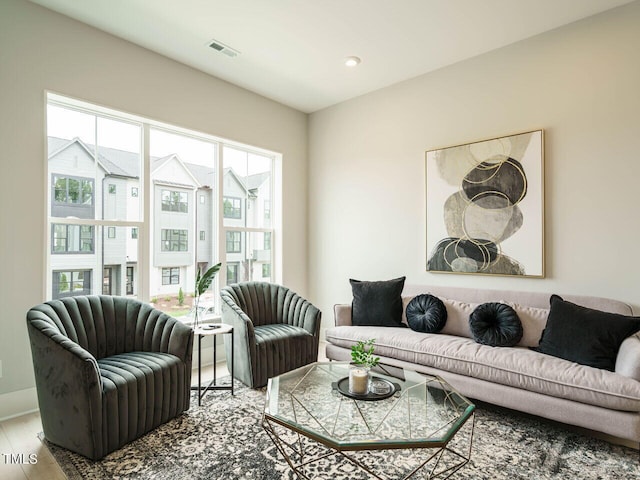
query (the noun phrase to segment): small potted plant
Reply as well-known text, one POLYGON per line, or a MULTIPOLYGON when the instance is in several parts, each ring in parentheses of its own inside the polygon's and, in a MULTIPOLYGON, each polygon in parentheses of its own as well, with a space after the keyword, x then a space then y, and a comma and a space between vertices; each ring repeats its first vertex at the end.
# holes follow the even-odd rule
POLYGON ((373 355, 374 349, 374 343, 375 339, 370 339, 364 342, 360 341, 351 347, 352 366, 349 371, 349 392, 353 394, 366 395, 369 389, 369 370, 379 364, 380 358, 373 355))

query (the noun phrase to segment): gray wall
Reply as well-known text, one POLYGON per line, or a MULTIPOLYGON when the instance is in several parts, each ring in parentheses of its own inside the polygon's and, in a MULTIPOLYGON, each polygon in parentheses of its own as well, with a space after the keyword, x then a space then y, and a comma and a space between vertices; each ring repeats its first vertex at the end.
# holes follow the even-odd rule
POLYGON ((423 76, 368 94, 312 114, 309 123, 310 204, 309 273, 311 296, 324 313, 323 326, 331 325, 333 304, 352 301, 348 278, 379 280, 406 275, 409 283, 583 294, 610 297, 628 302, 640 313, 640 256, 636 254, 640 228, 638 201, 640 118, 640 58, 640 1, 628 5, 423 76), (425 150, 544 128, 546 153, 546 279, 426 273, 425 268, 425 150))
POLYGON ((45 89, 101 105, 283 153, 283 249, 287 254, 283 267, 283 281, 302 294, 306 294, 307 230, 307 115, 247 91, 23 0, 3 0, 0 4, 0 142, 3 152, 0 160, 4 174, 0 196, 0 263, 4 269, 0 281, 0 301, 3 311, 0 321, 0 357, 3 375, 0 379, 0 394, 16 393, 0 398, 0 417, 7 415, 13 401, 24 410, 35 397, 22 397, 17 392, 34 386, 29 346, 25 323, 25 313, 33 305, 45 300, 45 194, 46 190, 45 89))

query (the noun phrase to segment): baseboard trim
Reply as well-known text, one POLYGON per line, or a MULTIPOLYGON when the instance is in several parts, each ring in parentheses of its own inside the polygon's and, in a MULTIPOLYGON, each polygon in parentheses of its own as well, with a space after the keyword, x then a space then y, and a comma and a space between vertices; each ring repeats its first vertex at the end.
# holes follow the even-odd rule
POLYGON ((3 394, 0 394, 0 422, 24 415, 33 412, 38 411, 38 405, 36 387, 20 390, 3 394))

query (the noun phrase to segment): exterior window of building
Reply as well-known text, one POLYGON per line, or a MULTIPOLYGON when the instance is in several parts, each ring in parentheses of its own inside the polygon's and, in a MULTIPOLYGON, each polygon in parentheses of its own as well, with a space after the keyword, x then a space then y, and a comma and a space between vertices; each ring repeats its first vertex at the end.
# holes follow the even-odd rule
POLYGON ((109 184, 108 187, 109 194, 116 194, 116 185, 114 184, 109 184))
POLYGON ((134 197, 138 197, 138 187, 131 187, 131 196, 134 197))
POLYGON ((111 226, 109 227, 108 228, 108 238, 110 239, 114 239, 116 236, 116 228, 111 226))
POLYGON ((188 212, 188 197, 186 192, 182 192, 169 190, 162 190, 161 194, 162 210, 163 211, 177 212, 186 213, 188 212))
POLYGON ((79 225, 53 224, 52 241, 52 254, 80 253, 89 254, 94 253, 94 227, 89 225, 79 225))
POLYGON ((238 281, 238 264, 236 263, 228 263, 227 266, 227 276, 226 281, 227 285, 231 284, 239 282, 238 281))
POLYGON ((111 295, 112 293, 113 267, 104 267, 103 272, 103 278, 102 295, 111 295))
POLYGON ((161 251, 175 252, 178 251, 188 251, 187 238, 187 230, 169 229, 161 229, 161 251))
POLYGON ((56 270, 52 272, 53 298, 56 299, 78 295, 91 294, 91 284, 92 270, 66 270, 62 271, 56 270))
POLYGON ((269 200, 265 200, 264 203, 264 217, 265 221, 269 221, 271 218, 271 201, 269 200))
POLYGON ((263 264, 262 267, 262 277, 265 278, 269 278, 271 275, 271 265, 269 264, 263 264))
POLYGON ((180 282, 180 267, 173 267, 171 268, 162 268, 162 285, 178 285, 180 282))
POLYGON ((126 271, 126 294, 129 295, 133 295, 134 293, 134 267, 132 266, 127 266, 126 271))
POLYGON ((264 250, 271 250, 271 232, 265 232, 264 235, 264 250))
POLYGON ((226 234, 226 253, 241 253, 241 232, 237 231, 227 231, 226 234))
POLYGON ((224 210, 224 218, 241 219, 241 198, 229 197, 225 196, 223 200, 224 210))
POLYGON ((52 181, 53 183, 53 199, 54 203, 65 204, 74 204, 93 205, 93 187, 94 183, 92 179, 88 178, 73 177, 58 175, 53 175, 52 181))
POLYGON ((131 238, 133 239, 137 239, 138 237, 138 227, 133 227, 131 230, 131 238))
POLYGON ((206 240, 205 239, 205 231, 203 230, 202 229, 199 233, 199 239, 202 241, 206 240))

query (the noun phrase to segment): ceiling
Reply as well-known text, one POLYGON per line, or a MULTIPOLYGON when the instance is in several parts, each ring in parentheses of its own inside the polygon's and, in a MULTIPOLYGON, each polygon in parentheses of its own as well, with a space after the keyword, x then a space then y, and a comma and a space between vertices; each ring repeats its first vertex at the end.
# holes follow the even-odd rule
POLYGON ((315 111, 340 102, 475 56, 630 2, 626 0, 192 0, 30 0, 36 3, 195 68, 307 113, 315 111), (209 42, 214 39, 240 52, 234 59, 208 47, 209 42), (346 56, 358 56, 363 60, 357 67, 349 68, 343 64, 346 56))

